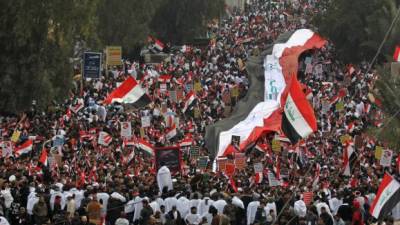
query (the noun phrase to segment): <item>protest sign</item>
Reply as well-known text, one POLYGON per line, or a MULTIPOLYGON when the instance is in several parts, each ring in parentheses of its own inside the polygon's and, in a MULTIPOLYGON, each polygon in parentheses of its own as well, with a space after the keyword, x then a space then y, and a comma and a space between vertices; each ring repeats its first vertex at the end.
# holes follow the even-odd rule
POLYGON ((107 46, 106 49, 106 63, 109 67, 110 66, 122 65, 122 50, 121 46, 107 46))
POLYGON ((345 143, 352 140, 352 137, 349 135, 348 134, 340 136, 340 140, 342 144, 347 144, 345 143))
POLYGON ((238 86, 234 86, 231 93, 232 97, 238 97, 239 95, 239 90, 238 86))
POLYGON ((197 161, 197 167, 200 169, 206 169, 207 167, 209 158, 206 156, 204 157, 200 157, 197 161))
POLYGON ((315 70, 316 74, 321 75, 323 72, 322 64, 318 64, 315 66, 315 70))
POLYGON ((336 109, 336 111, 341 112, 344 110, 344 104, 341 100, 340 102, 336 103, 335 107, 336 109))
POLYGON ((280 152, 281 150, 281 148, 280 141, 276 139, 273 139, 271 143, 272 150, 275 152, 280 152))
POLYGON ((254 163, 254 172, 256 173, 263 172, 263 164, 261 163, 254 163))
POLYGON ((175 90, 170 90, 169 93, 169 97, 170 101, 176 103, 177 101, 177 94, 175 90))
POLYGON ((12 135, 11 140, 11 141, 15 143, 18 142, 18 141, 20 137, 21 132, 19 130, 15 130, 12 135))
POLYGON ((56 135, 53 139, 53 147, 57 147, 65 145, 64 144, 64 137, 59 135, 56 135))
POLYGON ((384 167, 390 167, 391 165, 391 163, 393 155, 393 151, 389 150, 383 150, 382 155, 381 153, 380 165, 382 165, 384 167))
POLYGON ((121 137, 123 137, 128 138, 132 136, 131 122, 121 122, 121 137))
POLYGON ((193 158, 197 158, 199 156, 199 152, 200 150, 199 146, 192 146, 190 149, 190 157, 193 158))
POLYGON ((0 146, 2 149, 2 157, 5 158, 9 157, 13 155, 13 147, 12 147, 13 145, 11 141, 2 141, 4 142, 0 142, 0 146))
POLYGON ((245 168, 246 166, 246 157, 244 153, 236 153, 235 155, 235 159, 234 161, 236 169, 241 170, 245 168))
POLYGON ((85 52, 83 55, 83 76, 84 78, 99 79, 101 75, 101 63, 102 55, 101 53, 91 52, 85 52))
POLYGON ((165 147, 155 148, 155 164, 157 172, 162 166, 167 166, 172 173, 175 173, 180 172, 181 168, 181 160, 182 162, 181 156, 182 158, 181 152, 179 147, 171 146, 167 147, 165 147))
POLYGON ((226 165, 226 164, 228 160, 227 158, 222 158, 224 159, 218 159, 217 162, 218 167, 218 171, 223 172, 225 171, 226 165))
POLYGON ((143 138, 145 137, 145 131, 143 127, 141 127, 140 130, 140 137, 143 138))
POLYGON ((167 90, 167 84, 165 83, 161 83, 160 86, 160 91, 162 92, 166 92, 167 90))
POLYGON ((270 186, 273 187, 278 186, 280 185, 280 181, 277 179, 276 178, 274 174, 272 173, 274 172, 268 171, 268 181, 270 186))
POLYGON ((193 110, 193 114, 194 118, 197 118, 195 119, 200 118, 201 114, 199 107, 194 107, 193 110))
POLYGON ((150 116, 142 116, 141 119, 141 123, 143 128, 148 127, 150 127, 151 123, 151 120, 150 116))
POLYGON ((195 92, 198 92, 202 90, 201 83, 198 81, 194 83, 194 88, 195 92))
POLYGON ((383 147, 381 146, 376 146, 375 149, 375 158, 379 160, 380 160, 383 153, 383 147))

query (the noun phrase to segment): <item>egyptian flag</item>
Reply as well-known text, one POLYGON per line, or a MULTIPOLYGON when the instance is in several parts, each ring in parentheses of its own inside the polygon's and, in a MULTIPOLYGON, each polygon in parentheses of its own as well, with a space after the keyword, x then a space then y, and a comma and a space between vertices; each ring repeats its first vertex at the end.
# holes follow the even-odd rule
POLYGON ((190 91, 187 95, 185 99, 183 110, 182 110, 184 114, 188 109, 190 109, 191 106, 195 104, 196 97, 194 91, 190 91))
POLYGON ((388 174, 385 174, 383 179, 378 189, 378 191, 369 211, 371 215, 377 219, 382 218, 390 212, 399 201, 400 197, 400 183, 388 174))
POLYGON ((29 153, 32 149, 33 145, 33 141, 32 140, 28 140, 26 141, 20 145, 15 147, 15 152, 14 154, 17 158, 23 154, 29 153))
POLYGON ((133 77, 129 76, 121 85, 108 95, 108 96, 104 101, 105 104, 110 104, 114 102, 116 102, 128 104, 134 104, 132 105, 139 108, 147 105, 151 102, 150 98, 142 87, 137 82, 133 77))
POLYGON ((354 146, 353 142, 349 141, 345 144, 345 148, 343 154, 343 169, 344 167, 343 175, 347 176, 351 176, 352 171, 354 167, 355 162, 357 157, 354 151, 354 146))
POLYGON ((39 161, 42 165, 47 167, 48 165, 48 156, 47 149, 45 148, 43 148, 41 154, 39 158, 39 161))
POLYGON ((145 140, 143 139, 139 139, 136 145, 136 147, 137 147, 142 150, 146 152, 152 156, 154 156, 154 149, 152 145, 145 140))
POLYGON ((284 107, 284 111, 282 117, 282 130, 286 137, 288 137, 292 144, 297 143, 300 139, 308 137, 309 135, 317 130, 317 124, 313 109, 310 104, 307 100, 305 95, 302 91, 301 86, 297 79, 295 75, 293 75, 290 83, 285 92, 282 96, 282 104, 284 107))
POLYGON ((400 46, 396 46, 396 48, 393 56, 393 60, 396 62, 400 62, 400 46))

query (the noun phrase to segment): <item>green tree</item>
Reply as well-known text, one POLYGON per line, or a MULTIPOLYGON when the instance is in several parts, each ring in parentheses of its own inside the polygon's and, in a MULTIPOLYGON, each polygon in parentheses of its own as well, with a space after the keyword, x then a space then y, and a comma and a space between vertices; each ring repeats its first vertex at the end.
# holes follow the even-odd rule
POLYGON ((51 0, 35 1, 23 0, 19 1, 5 0, 0 2, 0 46, 1 50, 0 55, 0 80, 1 84, 0 95, 0 111, 5 112, 15 112, 27 109, 33 100, 37 100, 39 106, 46 106, 50 100, 59 99, 64 99, 71 84, 72 72, 72 67, 69 60, 73 52, 73 47, 78 34, 79 39, 94 43, 96 39, 93 35, 96 22, 90 13, 94 13, 92 9, 97 7, 97 0, 87 0, 83 1, 77 0, 66 1, 60 0, 51 0))
POLYGON ((180 44, 192 40, 193 38, 205 36, 207 22, 212 19, 219 19, 222 15, 224 8, 224 0, 164 0, 161 4, 154 16, 151 23, 151 28, 161 39, 169 41, 174 44, 180 44))
MULTIPOLYGON (((389 27, 396 14, 397 9, 396 0, 354 0, 350 1, 346 0, 332 0, 329 3, 326 11, 321 13, 314 18, 314 23, 318 28, 320 33, 330 39, 336 45, 340 58, 348 63, 356 63, 365 60, 369 61, 373 58, 389 27)), ((379 63, 386 60, 393 54, 395 44, 400 37, 400 23, 397 22, 390 36, 384 46, 381 53, 378 58, 379 63)))
POLYGON ((97 14, 99 18, 99 23, 97 28, 99 37, 103 46, 114 45, 122 46, 124 56, 132 56, 137 48, 143 45, 146 40, 148 34, 150 33, 149 24, 153 15, 160 5, 161 0, 123 0, 119 1, 109 0, 100 0, 101 2, 97 10, 97 14))
POLYGON ((398 149, 400 146, 400 139, 398 138, 400 134, 400 101, 398 97, 400 94, 400 81, 399 77, 391 75, 390 64, 386 64, 383 66, 378 67, 377 71, 379 75, 379 79, 377 81, 375 86, 374 95, 380 99, 382 103, 382 109, 385 114, 385 119, 381 128, 371 128, 370 132, 380 140, 389 143, 390 147, 398 149))

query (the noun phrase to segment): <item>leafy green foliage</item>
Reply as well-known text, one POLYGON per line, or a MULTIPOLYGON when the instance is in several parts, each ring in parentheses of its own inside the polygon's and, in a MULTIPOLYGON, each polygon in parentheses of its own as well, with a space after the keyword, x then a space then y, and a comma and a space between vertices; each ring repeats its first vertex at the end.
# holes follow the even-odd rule
POLYGON ((222 15, 224 7, 224 0, 165 0, 156 12, 151 23, 152 30, 162 39, 170 41, 175 44, 182 43, 192 40, 194 38, 204 36, 207 21, 211 19, 218 18, 222 15))
POLYGON ((100 52, 106 45, 117 45, 122 46, 124 55, 131 57, 146 40, 147 35, 152 34, 165 40, 171 39, 175 43, 192 38, 201 34, 204 30, 207 20, 218 17, 223 9, 223 0, 123 0, 119 1, 107 0, 43 0, 39 1, 19 0, 2 0, 0 4, 0 71, 3 71, 0 75, 0 113, 9 112, 18 112, 29 108, 32 100, 36 100, 40 106, 45 107, 52 100, 64 100, 71 86, 73 73, 70 58, 75 57, 74 52, 75 45, 78 41, 84 43, 84 48, 100 52))
MULTIPOLYGON (((319 28, 319 32, 330 39, 337 47, 340 58, 348 63, 356 63, 365 60, 369 61, 373 58, 389 27, 396 14, 397 9, 396 0, 354 0, 350 1, 346 0, 332 0, 328 5, 328 10, 318 15, 314 18, 314 24, 319 28)), ((381 53, 377 59, 381 62, 390 59, 393 53, 395 44, 397 44, 400 37, 400 23, 397 23, 384 46, 381 53)))
POLYGON ((377 137, 378 139, 388 143, 392 148, 398 149, 400 146, 400 140, 398 137, 400 134, 400 101, 398 97, 400 94, 400 77, 392 76, 390 69, 390 64, 386 64, 386 65, 378 67, 377 71, 379 75, 379 79, 377 81, 375 86, 374 95, 380 99, 382 103, 382 109, 385 113, 385 119, 383 122, 383 127, 370 129, 370 133, 377 137))

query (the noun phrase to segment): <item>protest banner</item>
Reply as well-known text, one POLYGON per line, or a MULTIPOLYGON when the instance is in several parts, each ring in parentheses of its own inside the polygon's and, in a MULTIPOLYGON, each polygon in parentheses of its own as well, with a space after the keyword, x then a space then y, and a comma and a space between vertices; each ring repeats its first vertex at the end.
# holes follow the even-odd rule
POLYGON ((106 49, 106 62, 107 66, 113 66, 122 65, 122 47, 120 46, 107 46, 106 49))
POLYGON ((121 137, 129 138, 133 135, 132 134, 131 122, 121 122, 121 137))
POLYGON ((156 168, 154 168, 158 171, 162 166, 164 166, 168 167, 172 174, 180 172, 181 168, 182 155, 181 152, 180 148, 175 146, 170 146, 168 147, 159 147, 154 149, 155 151, 155 164, 156 168))
POLYGON ((254 165, 254 172, 256 173, 263 172, 263 164, 259 162, 260 163, 254 163, 253 167, 254 165))
POLYGON ((101 67, 102 55, 101 53, 91 52, 85 52, 83 55, 83 72, 82 70, 83 76, 84 78, 99 79, 101 75, 101 67))

